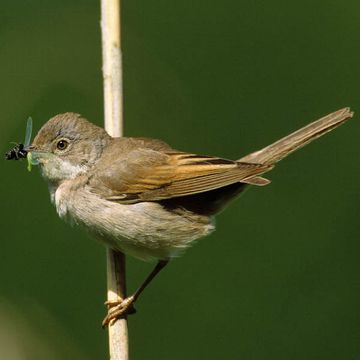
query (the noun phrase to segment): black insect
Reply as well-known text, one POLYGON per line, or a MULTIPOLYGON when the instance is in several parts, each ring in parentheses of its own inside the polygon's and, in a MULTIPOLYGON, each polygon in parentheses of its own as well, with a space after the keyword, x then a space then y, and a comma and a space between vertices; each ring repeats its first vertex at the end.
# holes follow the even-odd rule
POLYGON ((24 144, 20 143, 16 143, 14 147, 9 151, 5 154, 5 159, 8 160, 18 160, 24 158, 28 157, 27 156, 28 151, 25 149, 30 145, 32 129, 32 119, 30 116, 27 120, 26 132, 24 144))
POLYGON ((25 149, 23 144, 19 143, 20 144, 16 144, 16 146, 5 154, 5 159, 8 160, 18 160, 22 158, 26 158, 27 156, 27 152, 25 149))

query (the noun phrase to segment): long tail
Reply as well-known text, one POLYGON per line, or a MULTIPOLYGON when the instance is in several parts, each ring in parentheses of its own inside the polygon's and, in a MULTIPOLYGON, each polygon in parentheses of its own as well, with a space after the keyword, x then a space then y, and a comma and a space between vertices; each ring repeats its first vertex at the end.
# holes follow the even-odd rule
POLYGON ((239 161, 266 164, 270 165, 274 164, 293 152, 342 124, 347 120, 353 117, 353 112, 351 112, 349 108, 343 108, 324 117, 294 132, 287 136, 264 148, 239 159, 239 161))

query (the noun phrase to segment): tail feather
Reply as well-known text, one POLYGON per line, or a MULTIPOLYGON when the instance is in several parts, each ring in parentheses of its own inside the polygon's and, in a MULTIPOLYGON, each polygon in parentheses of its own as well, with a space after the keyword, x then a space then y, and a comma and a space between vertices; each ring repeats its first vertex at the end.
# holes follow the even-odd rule
POLYGON ((349 108, 344 108, 327 115, 320 119, 296 131, 268 146, 258 151, 252 153, 238 160, 239 161, 272 165, 281 160, 288 155, 304 146, 328 132, 334 129, 338 126, 342 124, 347 120, 353 117, 353 112, 351 112, 349 108))
POLYGON ((251 184, 249 185, 263 186, 267 185, 271 182, 269 179, 259 176, 253 176, 253 177, 241 180, 242 183, 251 184))

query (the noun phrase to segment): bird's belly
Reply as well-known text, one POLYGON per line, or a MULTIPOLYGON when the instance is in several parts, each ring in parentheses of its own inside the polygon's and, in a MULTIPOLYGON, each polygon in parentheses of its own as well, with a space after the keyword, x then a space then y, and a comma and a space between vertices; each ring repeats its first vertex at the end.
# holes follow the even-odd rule
POLYGON ((145 202, 134 204, 121 204, 103 199, 90 192, 86 188, 72 192, 65 191, 68 196, 64 196, 65 192, 58 188, 55 195, 55 204, 59 215, 75 223, 83 226, 97 238, 106 243, 106 245, 142 259, 164 259, 176 256, 188 247, 195 240, 209 234, 215 229, 212 218, 180 209, 177 211, 165 209, 159 202, 145 202))

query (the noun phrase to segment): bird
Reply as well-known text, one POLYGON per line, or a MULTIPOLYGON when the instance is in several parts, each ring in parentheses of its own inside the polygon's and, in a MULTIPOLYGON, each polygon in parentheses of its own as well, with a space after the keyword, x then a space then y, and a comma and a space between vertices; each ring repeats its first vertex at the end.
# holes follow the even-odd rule
POLYGON ((26 149, 30 163, 39 166, 42 175, 48 183, 51 200, 60 218, 83 228, 108 247, 142 260, 156 260, 156 266, 137 290, 130 296, 117 302, 109 303, 108 313, 103 322, 103 326, 111 325, 119 318, 135 311, 134 303, 153 278, 175 257, 180 255, 197 240, 210 234, 215 230, 214 217, 249 186, 267 186, 270 182, 264 175, 274 168, 278 161, 345 122, 354 115, 349 108, 343 108, 319 119, 262 149, 234 160, 176 150, 162 140, 146 138, 125 137, 113 138, 104 129, 93 124, 79 114, 70 112, 59 114, 53 117, 42 126, 31 144, 26 149))

